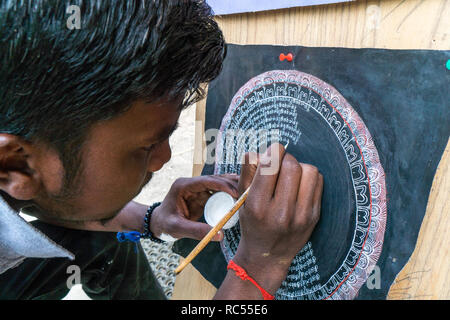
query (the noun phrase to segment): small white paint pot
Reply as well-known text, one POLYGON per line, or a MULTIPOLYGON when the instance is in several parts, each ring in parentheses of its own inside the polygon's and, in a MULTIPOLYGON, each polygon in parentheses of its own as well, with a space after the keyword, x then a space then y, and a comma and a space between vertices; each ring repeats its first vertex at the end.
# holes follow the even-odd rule
MULTIPOLYGON (((225 192, 217 192, 212 195, 208 200, 205 205, 204 212, 204 216, 205 220, 209 225, 213 227, 217 225, 220 221, 232 208, 236 200, 232 196, 225 192)), ((239 209, 222 228, 224 229, 228 229, 234 226, 239 220, 239 209)))

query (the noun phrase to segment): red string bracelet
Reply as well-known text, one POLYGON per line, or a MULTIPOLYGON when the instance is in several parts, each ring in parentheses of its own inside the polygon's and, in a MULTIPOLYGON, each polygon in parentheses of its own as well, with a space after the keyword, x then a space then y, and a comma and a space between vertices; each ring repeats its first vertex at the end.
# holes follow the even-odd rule
POLYGON ((232 260, 230 260, 227 267, 227 270, 231 269, 235 271, 236 276, 240 277, 243 280, 248 280, 254 284, 260 291, 262 295, 264 300, 274 300, 274 297, 261 287, 254 279, 250 277, 244 269, 238 265, 232 260))

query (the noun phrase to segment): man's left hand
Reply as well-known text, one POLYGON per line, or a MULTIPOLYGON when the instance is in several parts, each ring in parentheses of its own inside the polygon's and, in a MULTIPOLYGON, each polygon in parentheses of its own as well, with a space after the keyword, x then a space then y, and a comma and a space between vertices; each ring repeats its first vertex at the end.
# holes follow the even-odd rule
MULTIPOLYGON (((176 180, 169 191, 161 205, 154 209, 151 219, 150 228, 153 234, 158 237, 163 233, 168 234, 175 238, 190 238, 200 240, 213 228, 207 224, 197 221, 202 217, 205 205, 212 193, 222 191, 228 193, 236 199, 239 197, 238 186, 239 176, 234 174, 218 175, 202 176, 190 178, 181 178, 176 180)), ((222 231, 213 238, 214 241, 220 241, 223 237, 222 231)))

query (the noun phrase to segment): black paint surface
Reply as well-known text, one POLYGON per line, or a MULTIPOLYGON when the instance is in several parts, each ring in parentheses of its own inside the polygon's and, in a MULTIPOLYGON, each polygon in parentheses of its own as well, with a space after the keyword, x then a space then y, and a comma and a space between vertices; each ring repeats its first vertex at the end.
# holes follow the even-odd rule
MULTIPOLYGON (((369 290, 365 285, 360 289, 358 299, 384 299, 395 277, 406 263, 413 251, 424 215, 432 181, 450 133, 450 94, 448 88, 450 81, 450 71, 444 66, 450 57, 450 51, 319 48, 269 46, 244 46, 230 45, 222 74, 210 84, 207 98, 205 130, 219 127, 234 95, 249 79, 266 71, 295 69, 312 75, 335 87, 358 113, 371 133, 386 175, 387 201, 387 222, 383 249, 377 264, 381 271, 381 288, 369 290), (294 62, 278 61, 279 53, 294 53, 294 62)), ((339 178, 346 167, 344 162, 342 168, 330 169, 335 161, 345 161, 315 156, 324 153, 333 146, 327 144, 326 136, 317 144, 311 131, 322 129, 302 127, 301 148, 288 150, 299 160, 317 165, 328 182, 324 188, 324 205, 333 206, 335 201, 351 203, 354 199, 349 198, 347 192, 339 192, 348 182, 339 178), (315 148, 313 153, 304 152, 309 148, 315 148)), ((192 263, 216 287, 220 286, 226 273, 226 263, 218 243, 210 243, 192 263)), ((322 253, 320 259, 340 260, 350 231, 343 227, 339 238, 330 240, 323 231, 330 222, 325 218, 318 226, 313 235, 314 242, 322 242, 330 246, 329 254, 322 253)), ((175 242, 174 250, 185 257, 199 241, 184 239, 175 242)), ((211 174, 214 169, 211 165, 204 167, 202 174, 211 174)), ((332 272, 324 267, 320 274, 332 272)))

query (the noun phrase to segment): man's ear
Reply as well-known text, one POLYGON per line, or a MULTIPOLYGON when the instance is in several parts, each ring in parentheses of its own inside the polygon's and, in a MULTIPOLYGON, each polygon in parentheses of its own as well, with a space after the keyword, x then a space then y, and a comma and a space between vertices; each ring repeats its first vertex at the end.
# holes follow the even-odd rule
POLYGON ((0 133, 0 190, 2 190, 17 200, 31 200, 38 194, 40 183, 39 175, 37 173, 33 168, 32 162, 33 156, 33 149, 32 144, 17 136, 9 134, 0 133))

